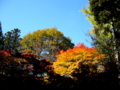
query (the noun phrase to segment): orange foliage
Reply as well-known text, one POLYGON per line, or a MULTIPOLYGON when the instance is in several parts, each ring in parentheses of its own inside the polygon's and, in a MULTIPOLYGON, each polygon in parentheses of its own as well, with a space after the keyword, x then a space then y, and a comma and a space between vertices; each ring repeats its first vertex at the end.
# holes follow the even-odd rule
POLYGON ((56 62, 53 63, 54 71, 59 74, 62 75, 70 75, 73 71, 79 67, 80 63, 87 65, 92 65, 90 64, 94 65, 98 65, 96 64, 103 62, 101 61, 105 60, 106 56, 104 54, 100 54, 94 47, 90 48, 81 43, 80 43, 72 49, 67 49, 69 50, 65 51, 62 50, 58 56, 57 54, 57 58, 56 62))

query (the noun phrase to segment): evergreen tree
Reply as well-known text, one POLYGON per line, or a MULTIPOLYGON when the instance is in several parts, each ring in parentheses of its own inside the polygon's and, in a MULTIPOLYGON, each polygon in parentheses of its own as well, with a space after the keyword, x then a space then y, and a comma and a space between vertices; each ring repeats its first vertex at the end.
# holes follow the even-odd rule
POLYGON ((112 35, 110 27, 110 24, 109 23, 107 24, 102 25, 102 28, 101 25, 97 24, 96 20, 95 22, 94 14, 93 16, 91 9, 90 11, 90 6, 88 6, 87 9, 80 10, 80 12, 82 12, 88 17, 86 19, 93 25, 93 29, 92 27, 91 29, 88 33, 92 40, 92 43, 91 44, 96 47, 99 52, 103 54, 107 54, 109 56, 109 60, 114 60, 114 53, 113 44, 112 35))
POLYGON ((6 34, 5 32, 4 44, 4 48, 5 50, 9 48, 9 49, 14 50, 21 48, 20 47, 20 39, 21 41, 20 34, 20 30, 19 29, 15 29, 10 31, 9 30, 6 34))
POLYGON ((118 41, 119 43, 118 38, 120 37, 117 37, 116 33, 119 33, 120 35, 120 28, 118 26, 120 25, 119 20, 120 22, 120 8, 119 10, 120 6, 120 0, 92 0, 88 1, 90 2, 90 9, 92 13, 93 17, 94 15, 95 20, 97 23, 97 24, 101 26, 101 27, 106 24, 106 25, 109 24, 110 24, 111 27, 110 28, 112 36, 112 40, 114 51, 114 55, 116 62, 116 63, 119 67, 120 62, 119 58, 119 54, 118 41))
POLYGON ((4 41, 3 40, 4 38, 2 30, 1 21, 0 24, 0 50, 3 50, 4 48, 4 41))

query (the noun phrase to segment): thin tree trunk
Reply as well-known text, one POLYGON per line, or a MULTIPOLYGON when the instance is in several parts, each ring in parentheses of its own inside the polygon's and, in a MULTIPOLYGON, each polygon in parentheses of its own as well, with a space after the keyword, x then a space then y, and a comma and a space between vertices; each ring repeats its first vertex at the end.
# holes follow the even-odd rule
POLYGON ((118 66, 119 62, 120 64, 119 59, 118 51, 117 44, 115 34, 115 32, 113 22, 111 22, 111 28, 113 39, 114 50, 116 62, 118 66))
POLYGON ((111 28, 113 39, 114 50, 116 62, 117 66, 118 73, 118 77, 119 79, 120 69, 119 71, 120 65, 119 54, 117 46, 117 43, 115 35, 114 23, 112 21, 111 23, 111 28))

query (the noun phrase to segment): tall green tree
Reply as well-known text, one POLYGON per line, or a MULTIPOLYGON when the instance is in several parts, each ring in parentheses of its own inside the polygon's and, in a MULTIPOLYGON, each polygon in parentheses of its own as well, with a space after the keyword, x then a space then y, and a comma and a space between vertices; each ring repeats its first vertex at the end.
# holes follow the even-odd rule
POLYGON ((87 18, 86 19, 93 25, 93 29, 92 27, 91 29, 88 33, 92 40, 92 43, 91 44, 96 47, 99 52, 103 54, 107 54, 109 56, 109 60, 113 60, 114 58, 114 53, 113 44, 112 35, 110 27, 110 24, 109 23, 107 24, 102 25, 102 28, 101 25, 97 24, 96 20, 95 22, 94 14, 93 16, 91 9, 90 11, 90 6, 88 6, 86 10, 85 8, 82 10, 79 11, 85 14, 87 18))
POLYGON ((36 58, 43 59, 47 59, 51 61, 55 61, 56 59, 56 52, 59 50, 66 50, 70 48, 73 48, 74 46, 74 44, 72 43, 70 38, 69 37, 65 37, 62 32, 58 31, 57 28, 53 27, 54 28, 48 28, 41 30, 34 31, 33 33, 30 33, 25 36, 24 37, 21 41, 22 48, 23 47, 25 48, 23 49, 30 50, 38 57, 36 58))
POLYGON ((21 41, 20 34, 20 30, 16 28, 16 29, 9 31, 6 33, 5 32, 4 39, 4 48, 5 50, 9 48, 9 49, 13 50, 17 50, 15 49, 20 50, 20 39, 21 41))
POLYGON ((1 21, 0 24, 0 50, 3 50, 4 48, 4 39, 3 41, 4 38, 2 30, 1 21))
POLYGON ((120 29, 118 26, 119 25, 120 17, 120 8, 119 10, 120 6, 120 0, 91 0, 89 1, 90 5, 90 9, 92 13, 93 17, 94 15, 95 20, 97 23, 97 24, 101 25, 101 27, 105 24, 110 24, 111 28, 112 38, 114 51, 116 62, 118 65, 120 64, 119 55, 118 40, 116 35, 116 31, 118 33, 120 29))
MULTIPOLYGON (((119 55, 120 51, 119 45, 120 47, 120 40, 119 42, 120 36, 120 24, 119 19, 118 17, 117 19, 116 14, 119 14, 119 8, 117 4, 114 8, 114 6, 116 3, 117 2, 113 3, 115 1, 112 1, 113 4, 110 4, 112 8, 112 9, 110 9, 109 4, 110 3, 112 2, 106 3, 102 4, 101 3, 111 1, 109 0, 104 1, 100 0, 102 1, 99 0, 99 2, 98 1, 93 1, 95 2, 91 4, 88 9, 84 9, 81 11, 87 14, 87 19, 93 24, 93 28, 91 32, 89 33, 93 34, 91 36, 93 40, 93 44, 98 47, 96 48, 103 53, 107 53, 109 56, 110 60, 112 60, 116 61, 118 72, 120 73, 119 69, 120 67, 119 55), (106 15, 110 15, 109 14, 105 14, 109 12, 111 16, 110 17, 106 15), (107 10, 105 12, 104 8, 107 9, 108 9, 109 8, 108 12, 107 10), (110 10, 115 11, 115 13, 111 12, 110 10), (103 6, 102 8, 101 10, 101 6, 103 6), (111 10, 114 9, 113 8, 117 10, 111 10), (99 3, 101 4, 97 4, 99 3), (107 5, 108 3, 108 5, 107 7, 107 5), (93 5, 93 7, 91 6, 93 5), (106 6, 104 6, 105 4, 106 6), (96 12, 96 16, 95 14, 96 12)), ((117 3, 119 3, 118 0, 117 3)), ((90 0, 92 1, 94 0, 90 0)), ((119 15, 117 16, 119 17, 119 15)))

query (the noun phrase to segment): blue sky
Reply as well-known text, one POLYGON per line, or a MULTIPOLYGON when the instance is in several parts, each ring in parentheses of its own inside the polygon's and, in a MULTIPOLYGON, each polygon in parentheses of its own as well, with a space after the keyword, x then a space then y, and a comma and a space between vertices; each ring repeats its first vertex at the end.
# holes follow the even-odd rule
POLYGON ((2 27, 3 33, 7 33, 5 32, 15 29, 13 28, 17 28, 21 30, 21 37, 25 36, 26 34, 31 33, 39 29, 42 29, 56 27, 59 31, 63 32, 66 37, 70 37, 75 45, 79 43, 84 43, 86 46, 91 47, 91 40, 89 36, 86 36, 86 34, 92 27, 88 20, 85 19, 85 15, 82 13, 78 11, 81 10, 89 4, 88 1, 89 0, 0 0, 0 20, 2 24, 2 27))

